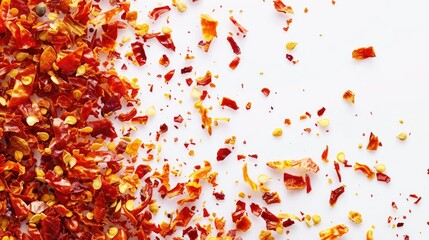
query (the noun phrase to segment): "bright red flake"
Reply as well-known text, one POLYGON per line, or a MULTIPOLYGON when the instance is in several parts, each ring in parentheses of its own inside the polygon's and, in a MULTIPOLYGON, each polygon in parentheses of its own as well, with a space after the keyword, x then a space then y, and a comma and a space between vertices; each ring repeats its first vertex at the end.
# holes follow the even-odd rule
POLYGON ((233 100, 227 97, 223 97, 221 102, 221 106, 226 106, 232 109, 237 110, 240 108, 238 107, 236 102, 233 100))

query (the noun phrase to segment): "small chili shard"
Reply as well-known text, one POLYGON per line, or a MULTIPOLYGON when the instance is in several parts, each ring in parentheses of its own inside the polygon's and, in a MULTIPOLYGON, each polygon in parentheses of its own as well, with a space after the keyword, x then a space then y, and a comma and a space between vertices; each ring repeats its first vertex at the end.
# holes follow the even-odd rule
POLYGON ((337 239, 348 232, 348 227, 343 224, 341 224, 319 232, 320 240, 335 240, 337 239))
POLYGON ((379 141, 378 136, 374 135, 371 131, 368 144, 366 148, 368 150, 376 151, 380 145, 381 143, 379 141))
POLYGON ((202 27, 202 32, 203 36, 206 41, 212 41, 214 37, 217 37, 217 28, 218 22, 206 14, 202 14, 200 18, 200 22, 202 27))
POLYGON ((240 59, 238 56, 236 57, 230 62, 229 67, 233 70, 235 70, 239 64, 240 63, 240 59))
POLYGON ((327 162, 329 162, 328 157, 329 148, 327 144, 325 148, 325 149, 322 153, 321 157, 322 161, 327 162))
POLYGON ((167 5, 159 7, 153 9, 153 10, 149 12, 148 17, 152 19, 156 20, 163 14, 171 10, 171 8, 167 5))
POLYGON ((367 165, 361 164, 356 162, 354 166, 354 170, 357 171, 362 171, 368 178, 369 179, 373 179, 375 175, 374 171, 371 170, 367 165))
POLYGON ((274 6, 277 11, 280 12, 288 14, 292 14, 294 13, 291 6, 287 6, 280 0, 273 0, 274 6))
POLYGON ((353 50, 352 55, 353 58, 357 60, 362 60, 367 58, 376 57, 374 50, 372 46, 368 47, 364 47, 353 50))
POLYGON ((221 102, 221 106, 226 106, 234 110, 238 110, 240 108, 236 105, 238 104, 233 100, 227 97, 223 97, 221 102))
POLYGON ((343 186, 341 186, 336 189, 332 190, 331 193, 330 197, 329 202, 332 207, 336 204, 339 197, 345 192, 345 187, 343 186))
POLYGON ((343 95, 343 99, 353 104, 355 103, 355 93, 350 90, 347 90, 343 95))
POLYGON ((260 91, 267 97, 268 97, 270 93, 270 90, 268 88, 264 88, 260 91))
POLYGON ((226 148, 220 148, 217 153, 217 158, 216 156, 217 161, 223 161, 229 154, 230 156, 231 151, 230 149, 226 148))
POLYGON ((284 173, 284 183, 286 187, 286 189, 291 190, 301 190, 305 188, 306 188, 306 183, 303 177, 301 176, 297 176, 286 173, 284 173))
POLYGON ((241 52, 240 48, 235 41, 231 36, 228 36, 227 39, 230 44, 233 51, 236 55, 242 54, 241 53, 241 52))
POLYGON ((378 181, 380 181, 388 183, 391 181, 391 178, 387 175, 383 173, 379 172, 377 172, 376 175, 378 181))
POLYGON ((353 211, 349 211, 349 212, 348 216, 351 221, 357 224, 363 223, 362 222, 362 215, 360 213, 353 211))
POLYGON ((232 16, 231 15, 229 19, 231 20, 231 21, 238 29, 241 33, 245 34, 247 33, 247 29, 242 26, 242 25, 238 23, 236 19, 232 16))

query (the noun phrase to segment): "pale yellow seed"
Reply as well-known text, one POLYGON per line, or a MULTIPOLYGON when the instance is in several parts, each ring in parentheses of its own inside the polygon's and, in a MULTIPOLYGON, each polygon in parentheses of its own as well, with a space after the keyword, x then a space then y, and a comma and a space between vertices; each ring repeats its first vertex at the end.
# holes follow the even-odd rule
POLYGON ((400 124, 403 124, 404 122, 405 121, 401 119, 399 120, 400 124))
POLYGON ((50 155, 52 152, 53 151, 49 148, 45 148, 44 151, 46 154, 50 155))
POLYGON ((58 19, 59 15, 57 13, 51 12, 47 15, 47 16, 49 20, 54 21, 57 19, 58 19))
POLYGON ((71 158, 69 162, 70 168, 73 168, 76 164, 77 162, 76 158, 72 157, 71 158))
POLYGON ((42 115, 46 115, 47 113, 47 109, 45 108, 41 108, 40 111, 42 115))
POLYGON ((92 220, 94 216, 95 215, 91 212, 89 212, 86 214, 86 218, 90 220, 92 220))
POLYGON ((311 222, 309 221, 313 218, 309 215, 306 215, 304 219, 305 223, 306 223, 307 227, 311 227, 311 222))
POLYGON ((159 210, 159 206, 157 204, 153 203, 149 205, 149 209, 152 214, 155 215, 156 215, 159 210))
POLYGON ((114 213, 115 212, 119 212, 122 206, 122 202, 120 201, 119 201, 116 206, 115 209, 114 213))
POLYGON ((43 194, 41 200, 46 203, 46 202, 50 201, 50 199, 49 194, 43 194))
POLYGON ((110 227, 112 228, 109 228, 108 233, 108 237, 113 238, 117 235, 119 231, 118 232, 118 228, 114 227, 110 227))
POLYGON ((275 128, 272 134, 273 136, 277 137, 282 136, 283 132, 284 131, 280 128, 276 128, 276 130, 275 128))
POLYGON ((73 116, 67 116, 65 120, 64 119, 64 123, 71 125, 73 125, 77 123, 77 118, 73 116))
POLYGON ((28 116, 26 119, 26 121, 29 126, 33 126, 40 121, 39 120, 37 117, 33 116, 28 116))
POLYGON ((14 153, 14 159, 19 162, 21 161, 24 155, 22 151, 16 150, 14 153))
POLYGON ((109 151, 113 151, 116 147, 116 144, 114 142, 110 142, 107 146, 107 148, 109 151))
POLYGON ((120 193, 124 194, 127 190, 128 188, 127 184, 123 183, 118 185, 120 186, 118 187, 120 192, 120 193))
POLYGON ((121 39, 122 43, 125 43, 131 40, 131 37, 127 36, 122 37, 122 41, 121 39))
POLYGON ((172 30, 172 29, 166 26, 163 26, 162 29, 162 33, 165 34, 171 34, 172 30))
POLYGON ((19 14, 19 10, 16 8, 12 8, 9 10, 9 14, 11 14, 13 16, 17 16, 19 14))
POLYGON ((29 55, 29 54, 24 52, 21 52, 17 53, 15 57, 16 59, 16 60, 20 61, 24 61, 29 55))
POLYGON ((183 12, 182 13, 186 11, 187 10, 187 6, 186 3, 182 2, 184 1, 178 0, 176 2, 176 6, 179 12, 183 12))
POLYGON ((94 181, 92 185, 93 185, 94 190, 98 190, 101 189, 102 185, 102 183, 101 176, 98 176, 94 181))
POLYGON ((8 74, 8 75, 10 78, 14 78, 18 75, 19 71, 16 69, 12 69, 8 74))
POLYGON ((94 130, 93 129, 92 127, 86 127, 79 129, 80 132, 85 133, 90 133, 94 130))
POLYGON ((9 221, 7 219, 3 218, 1 221, 0 226, 4 229, 9 225, 9 221))
POLYGON ((319 118, 321 119, 317 119, 319 120, 317 121, 320 126, 323 127, 328 127, 330 124, 330 119, 328 118, 319 118))
POLYGON ((42 31, 39 35, 39 39, 42 41, 46 41, 49 35, 49 32, 47 31, 42 31))
POLYGON ((259 183, 262 183, 263 184, 267 182, 272 178, 264 174, 260 174, 258 177, 258 178, 259 183))
POLYGON ((54 171, 57 175, 62 176, 64 172, 63 173, 63 169, 59 166, 55 166, 54 169, 54 171))
POLYGON ((399 140, 404 141, 407 139, 408 135, 407 133, 403 132, 400 133, 396 136, 399 140))
POLYGON ((41 215, 40 214, 36 214, 32 216, 29 221, 31 223, 37 224, 41 219, 41 215))
POLYGON ((281 225, 278 225, 276 228, 276 233, 281 235, 283 233, 284 229, 285 228, 281 225))
POLYGON ((53 76, 50 77, 51 80, 54 84, 59 85, 60 83, 57 77, 53 75, 53 76))
POLYGON ((194 87, 193 89, 192 87, 191 93, 191 97, 195 99, 199 99, 200 98, 202 94, 200 90, 198 88, 194 87))
POLYGON ((377 164, 373 167, 378 171, 376 172, 384 172, 386 169, 386 165, 384 164, 377 164))
POLYGON ((286 45, 286 49, 290 51, 294 50, 298 43, 296 42, 288 42, 286 45))
POLYGON ((0 96, 0 105, 5 106, 7 105, 7 103, 6 99, 0 96))
POLYGON ((74 89, 73 94, 74 99, 78 100, 79 99, 82 97, 82 92, 79 90, 75 90, 74 89))
POLYGON ((29 85, 33 82, 33 78, 30 76, 25 76, 21 78, 21 82, 24 83, 22 84, 27 86, 29 85))
POLYGON ((92 145, 91 143, 90 149, 94 151, 100 150, 103 146, 103 144, 97 143, 93 143, 92 145))
POLYGON ((146 115, 150 117, 152 117, 156 114, 156 110, 154 106, 152 106, 146 109, 146 115))
POLYGON ((244 192, 241 192, 237 195, 241 198, 244 198, 246 196, 244 192))
POLYGON ((339 152, 337 155, 337 160, 342 163, 344 163, 345 159, 346 161, 345 157, 345 153, 343 152, 339 152))
POLYGON ((134 209, 134 200, 128 200, 125 204, 126 209, 130 211, 133 211, 134 209))
POLYGON ((76 76, 83 76, 85 74, 86 70, 86 66, 85 65, 81 65, 77 68, 76 72, 76 76))
POLYGON ((49 140, 49 134, 45 132, 37 132, 37 135, 41 141, 45 141, 49 140))
POLYGON ((36 171, 36 176, 39 177, 44 177, 45 175, 44 171, 41 169, 37 167, 36 166, 35 173, 36 171))
POLYGON ((316 225, 320 223, 321 222, 321 218, 320 215, 313 215, 312 218, 314 225, 316 225))

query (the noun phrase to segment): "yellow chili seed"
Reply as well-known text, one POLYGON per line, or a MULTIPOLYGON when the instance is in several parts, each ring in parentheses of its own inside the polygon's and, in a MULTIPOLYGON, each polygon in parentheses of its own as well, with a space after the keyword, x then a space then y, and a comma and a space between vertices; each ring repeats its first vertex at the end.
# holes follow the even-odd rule
POLYGON ((321 217, 318 215, 313 215, 312 218, 314 225, 316 225, 320 223, 321 221, 321 217))
POLYGON ((403 132, 400 133, 396 136, 399 140, 404 141, 407 139, 408 135, 407 133, 403 132))
POLYGON ((33 116, 28 116, 26 119, 26 121, 29 126, 33 126, 40 121, 39 120, 37 117, 33 116))
POLYGON ((275 128, 272 134, 273 136, 277 137, 282 136, 283 132, 284 131, 280 128, 275 128))
POLYGON ((66 124, 73 125, 77 123, 77 118, 73 116, 67 116, 65 120, 64 121, 66 124))
POLYGON ((294 50, 298 43, 296 42, 288 42, 286 45, 286 49, 290 51, 294 50))
POLYGON ((110 227, 112 228, 109 228, 108 232, 108 236, 111 238, 113 238, 117 235, 119 231, 118 228, 114 227, 110 227))

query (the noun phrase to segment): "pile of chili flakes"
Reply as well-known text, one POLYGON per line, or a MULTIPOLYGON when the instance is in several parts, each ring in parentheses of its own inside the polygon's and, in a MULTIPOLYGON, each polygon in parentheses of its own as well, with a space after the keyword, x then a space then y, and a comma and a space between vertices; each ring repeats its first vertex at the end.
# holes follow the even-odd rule
MULTIPOLYGON (((240 234, 259 224, 251 221, 250 213, 264 222, 266 227, 259 234, 258 239, 274 239, 273 233, 288 234, 296 223, 305 223, 308 227, 321 223, 319 215, 274 213, 269 210, 269 205, 281 203, 281 196, 264 185, 272 178, 262 174, 255 180, 249 175, 247 162, 243 163, 242 178, 254 192, 260 192, 267 206, 246 202, 244 193, 238 193, 243 198, 234 202, 235 210, 230 216, 220 216, 210 212, 205 208, 199 209, 192 203, 200 199, 203 192, 211 192, 217 201, 224 201, 225 193, 215 190, 218 172, 213 171, 212 162, 206 160, 196 167, 187 180, 172 186, 169 177, 179 174, 166 161, 161 170, 154 169, 152 164, 161 148, 155 143, 144 143, 141 139, 129 137, 137 127, 148 123, 155 110, 150 109, 143 115, 139 109, 139 87, 135 78, 131 80, 118 74, 114 67, 115 61, 124 58, 141 67, 148 64, 145 49, 149 42, 156 41, 169 51, 176 51, 170 29, 152 33, 148 24, 138 22, 138 12, 131 9, 130 2, 115 0, 108 3, 87 0, 46 0, 43 5, 41 0, 1 0, 0 9, 1 60, 0 67, 1 88, 0 98, 0 235, 5 239, 155 239, 168 238, 179 239, 241 239, 240 234), (176 210, 167 214, 168 220, 157 222, 154 217, 162 207, 164 197, 176 200, 176 210), (134 32, 133 38, 118 40, 120 32, 131 28, 134 32), (130 40, 131 52, 124 54, 117 51, 117 47, 130 40), (202 217, 211 219, 211 225, 200 224, 195 217, 197 212, 202 212, 202 217), (145 161, 141 163, 138 159, 142 151, 146 151, 145 161), (117 122, 129 124, 126 129, 117 127, 117 122), (101 4, 110 5, 102 9, 101 4), (231 220, 233 225, 226 224, 231 220)), ((326 146, 319 159, 305 158, 297 160, 266 161, 267 166, 283 174, 285 189, 312 191, 311 177, 319 172, 320 168, 317 162, 328 163, 329 146, 326 146)), ((217 76, 209 70, 195 79, 186 78, 185 82, 192 90, 191 95, 196 99, 194 107, 201 116, 201 126, 211 135, 214 127, 223 122, 228 122, 230 118, 213 118, 209 115, 211 107, 204 107, 204 99, 210 98, 209 90, 216 86, 213 81, 217 76)), ((385 173, 385 166, 377 165, 374 169, 364 164, 347 162, 344 153, 338 153, 333 163, 339 183, 342 183, 341 172, 349 168, 363 173, 367 178, 389 183, 391 178, 385 173)), ((203 13, 200 18, 202 38, 198 45, 204 52, 209 52, 212 41, 216 41, 218 21, 203 13)), ((225 38, 235 56, 228 66, 233 70, 239 67, 241 51, 238 39, 244 38, 248 31, 232 16, 228 18, 238 32, 225 38)), ((159 6, 149 11, 147 17, 154 21, 175 8, 181 13, 187 10, 186 2, 173 0, 171 5, 159 6)), ((344 223, 320 230, 320 239, 336 239, 348 232, 348 228, 344 223)), ((286 16, 283 31, 287 31, 292 23, 293 9, 280 0, 273 0, 273 9, 286 16)), ((216 162, 225 161, 233 151, 236 140, 235 136, 225 140, 225 146, 217 151, 216 162)), ((354 50, 352 57, 358 60, 376 56, 373 47, 367 47, 354 50)), ((347 188, 344 184, 333 189, 326 203, 333 207, 347 188)), ((374 151, 383 146, 377 136, 371 132, 366 150, 374 151)), ((235 100, 224 96, 219 105, 237 111, 242 110, 235 100)), ((326 128, 329 124, 329 118, 322 118, 326 108, 316 111, 319 118, 316 124, 326 128)), ((163 122, 156 131, 155 142, 159 142, 162 135, 169 131, 169 126, 163 122)), ((343 94, 344 100, 355 104, 355 94, 350 89, 343 94)), ((363 217, 357 212, 350 211, 349 219, 358 225, 363 217)), ((237 154, 237 160, 258 159, 258 154, 237 154)), ((178 71, 169 70, 162 77, 167 85, 178 71)), ((164 53, 158 61, 161 66, 168 67, 171 61, 164 53)), ((192 65, 179 69, 182 75, 194 72, 192 65)), ((182 124, 184 116, 174 116, 174 124, 182 124)), ((289 51, 285 59, 298 64, 289 51)), ((283 131, 279 128, 274 130, 273 136, 280 137, 283 131)), ((264 87, 261 91, 268 98, 271 90, 264 87)), ((298 43, 289 43, 287 49, 292 51, 298 43)), ((307 112, 299 120, 311 118, 311 113, 307 112)), ((367 230, 366 239, 372 239, 372 230, 367 230)), ((244 108, 250 111, 252 103, 248 102, 244 108)), ((291 125, 291 120, 287 118, 284 124, 291 125)), ((422 199, 413 194, 416 199, 416 204, 422 199)), ((195 145, 191 140, 184 146, 195 145)), ((310 133, 311 129, 306 127, 305 132, 310 133)), ((406 140, 403 133, 399 139, 406 140)), ((193 59, 188 54, 186 60, 193 59)))

